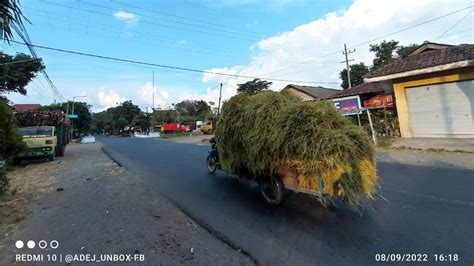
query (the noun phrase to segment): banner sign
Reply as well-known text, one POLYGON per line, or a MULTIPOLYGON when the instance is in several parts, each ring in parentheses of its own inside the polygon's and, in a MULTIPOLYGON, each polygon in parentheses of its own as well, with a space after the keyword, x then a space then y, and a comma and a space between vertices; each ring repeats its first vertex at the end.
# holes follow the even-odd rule
POLYGON ((368 100, 364 101, 364 107, 367 108, 376 108, 393 107, 393 97, 390 93, 389 95, 381 95, 373 97, 368 100))
POLYGON ((342 115, 356 115, 361 113, 362 111, 359 95, 356 96, 352 96, 340 98, 332 99, 334 106, 340 111, 342 115))

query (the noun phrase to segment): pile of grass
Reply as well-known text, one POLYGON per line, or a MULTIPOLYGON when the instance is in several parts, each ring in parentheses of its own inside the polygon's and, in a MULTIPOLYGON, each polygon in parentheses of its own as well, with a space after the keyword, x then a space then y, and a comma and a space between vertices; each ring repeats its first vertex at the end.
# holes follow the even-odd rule
POLYGON ((304 102, 291 95, 268 91, 254 95, 238 94, 224 103, 219 123, 215 133, 222 167, 231 174, 246 178, 255 179, 260 177, 278 173, 282 167, 290 167, 296 169, 298 187, 311 190, 319 191, 319 182, 322 177, 325 185, 324 193, 339 197, 349 204, 358 205, 363 205, 374 196, 377 184, 377 178, 374 162, 374 150, 369 135, 361 128, 354 125, 347 119, 340 115, 331 103, 325 101, 309 102, 304 102))

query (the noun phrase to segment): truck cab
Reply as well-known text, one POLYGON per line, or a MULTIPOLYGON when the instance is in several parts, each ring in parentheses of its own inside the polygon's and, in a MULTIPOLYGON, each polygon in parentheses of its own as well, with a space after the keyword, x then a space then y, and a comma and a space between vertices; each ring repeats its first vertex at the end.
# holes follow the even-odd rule
POLYGON ((212 121, 208 121, 210 120, 206 121, 205 121, 202 126, 201 129, 204 134, 213 134, 214 130, 214 129, 212 121))
POLYGON ((44 158, 45 156, 50 161, 54 160, 57 149, 57 136, 56 128, 52 126, 36 126, 32 127, 28 127, 20 128, 23 140, 26 144, 27 148, 16 157, 15 160, 18 164, 22 159, 44 158))

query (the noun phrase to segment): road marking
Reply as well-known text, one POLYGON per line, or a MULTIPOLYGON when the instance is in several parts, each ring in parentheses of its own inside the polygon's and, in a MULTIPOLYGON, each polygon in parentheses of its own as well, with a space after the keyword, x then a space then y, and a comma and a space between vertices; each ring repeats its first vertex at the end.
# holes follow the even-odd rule
POLYGON ((465 201, 459 200, 446 199, 444 198, 438 197, 422 194, 414 193, 402 190, 387 188, 382 188, 382 190, 390 191, 413 196, 437 201, 447 203, 461 205, 469 206, 470 207, 474 207, 474 202, 465 201))

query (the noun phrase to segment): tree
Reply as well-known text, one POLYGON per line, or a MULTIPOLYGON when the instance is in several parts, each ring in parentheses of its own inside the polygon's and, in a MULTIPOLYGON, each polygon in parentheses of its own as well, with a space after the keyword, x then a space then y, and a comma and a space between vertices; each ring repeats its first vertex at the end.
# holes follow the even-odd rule
POLYGON ((23 23, 22 19, 28 21, 21 12, 20 7, 19 0, 0 0, 0 37, 8 42, 13 39, 13 34, 11 29, 16 27, 21 28, 23 27, 23 23))
POLYGON ((406 57, 414 51, 420 46, 416 44, 410 44, 406 46, 400 45, 398 41, 393 40, 389 41, 384 40, 380 44, 370 45, 370 51, 375 53, 375 57, 373 61, 372 71, 380 67, 397 59, 406 57))
POLYGON ((112 133, 113 129, 112 119, 111 112, 103 111, 102 112, 96 113, 93 114, 92 119, 91 129, 93 132, 100 133, 112 133))
MULTIPOLYGON (((87 133, 90 131, 92 124, 92 115, 90 110, 91 106, 85 102, 74 102, 74 114, 78 114, 78 119, 74 119, 73 124, 74 122, 74 128, 75 132, 82 133, 87 133)), ((66 102, 44 106, 43 105, 42 109, 46 110, 66 112, 72 113, 72 101, 66 102)))
POLYGON ((118 106, 109 108, 107 110, 97 113, 93 114, 92 119, 92 131, 99 133, 117 133, 125 127, 128 126, 133 126, 134 119, 142 115, 143 114, 139 107, 130 101, 125 101, 118 106))
MULTIPOLYGON (((356 64, 350 65, 350 72, 351 84, 352 86, 356 86, 361 84, 365 81, 363 81, 363 76, 367 74, 369 72, 369 68, 362 62, 358 64, 356 64)), ((346 89, 349 87, 347 73, 347 69, 343 69, 340 73, 339 75, 342 81, 341 88, 346 89)))
POLYGON ((395 52, 399 46, 398 45, 399 42, 394 40, 388 41, 383 40, 380 44, 378 44, 370 45, 370 51, 375 53, 375 57, 373 60, 373 64, 372 69, 376 69, 383 65, 384 65, 391 62, 395 59, 394 51, 395 52))
POLYGON ((178 112, 175 110, 154 110, 152 117, 152 120, 153 124, 158 125, 164 123, 173 123, 178 121, 178 112))
POLYGON ((136 127, 134 128, 139 128, 143 130, 150 127, 150 120, 147 114, 141 113, 140 113, 133 118, 132 122, 132 126, 136 127))
POLYGON ((21 53, 19 53, 13 56, 0 52, 0 93, 17 92, 25 96, 27 92, 25 88, 30 81, 36 77, 38 72, 39 72, 45 68, 41 60, 37 60, 28 55, 21 53))
POLYGON ((410 44, 406 46, 399 46, 396 51, 398 59, 399 58, 404 58, 406 57, 416 50, 419 46, 418 44, 410 44))
POLYGON ((137 115, 141 114, 141 112, 140 108, 129 100, 129 101, 122 102, 121 105, 118 106, 112 109, 113 111, 113 118, 117 120, 121 118, 122 118, 128 123, 126 124, 131 124, 134 117, 137 115))
POLYGON ((211 108, 206 102, 202 100, 198 101, 194 100, 184 100, 175 105, 175 109, 178 113, 180 117, 180 122, 186 122, 199 120, 203 120, 211 114, 211 108))
POLYGON ((25 145, 22 140, 22 137, 17 126, 15 117, 14 117, 12 109, 6 104, 0 101, 0 160, 9 159, 13 157, 19 152, 25 148, 25 145))
POLYGON ((256 78, 256 79, 247 82, 243 84, 238 84, 237 92, 240 93, 244 93, 255 94, 264 90, 268 90, 272 83, 273 82, 270 82, 256 78))

